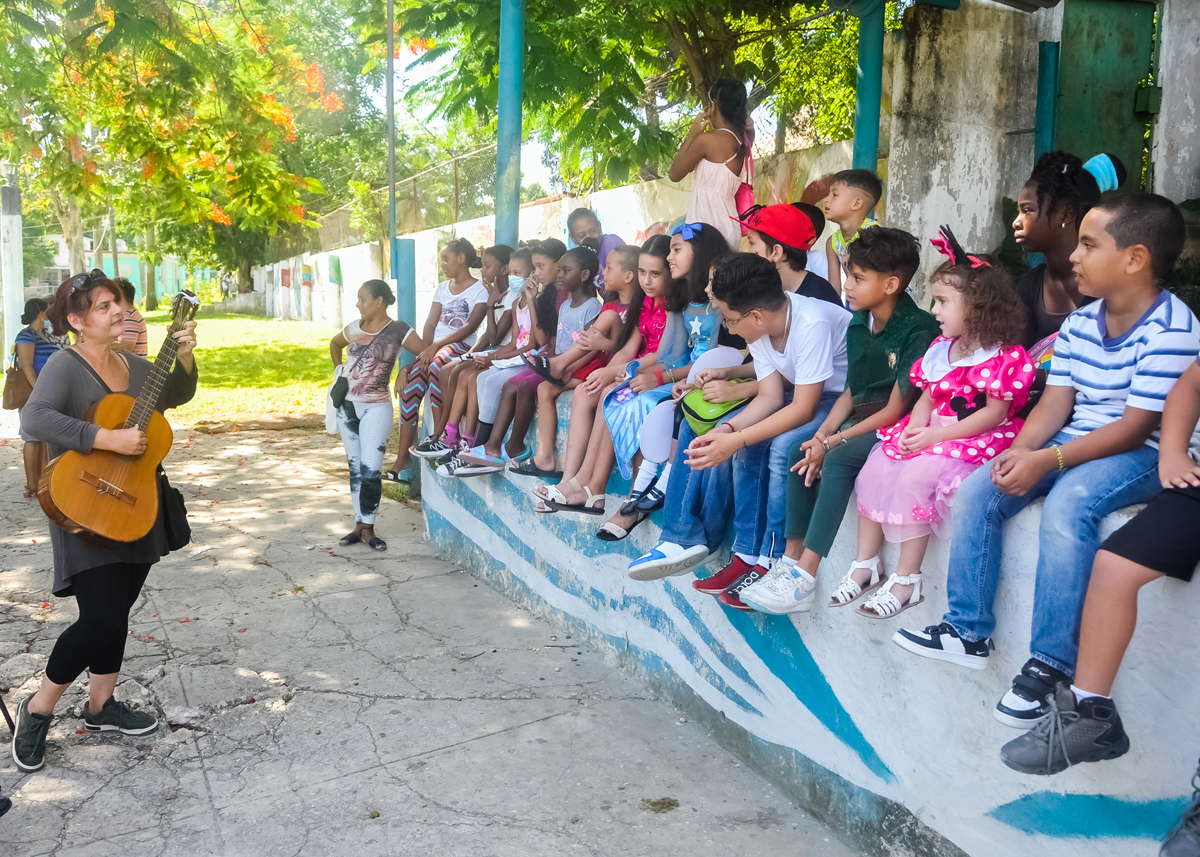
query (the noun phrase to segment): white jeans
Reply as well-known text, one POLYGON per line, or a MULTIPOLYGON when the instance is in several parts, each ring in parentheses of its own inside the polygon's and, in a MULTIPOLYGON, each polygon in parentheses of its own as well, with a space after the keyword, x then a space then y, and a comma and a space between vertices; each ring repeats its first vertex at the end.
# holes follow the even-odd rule
POLYGON ((394 418, 392 402, 368 403, 346 401, 336 412, 348 464, 351 493, 356 521, 368 524, 374 523, 382 495, 382 465, 394 418))

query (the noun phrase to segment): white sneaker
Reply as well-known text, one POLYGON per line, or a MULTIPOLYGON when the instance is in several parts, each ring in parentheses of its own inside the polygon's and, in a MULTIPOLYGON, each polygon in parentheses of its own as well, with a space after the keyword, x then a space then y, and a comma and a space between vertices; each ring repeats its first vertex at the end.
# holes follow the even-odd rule
POLYGON ((748 588, 739 595, 742 601, 758 611, 778 615, 810 611, 815 601, 817 588, 815 579, 806 579, 805 573, 797 566, 787 568, 773 578, 761 581, 748 588))
POLYGON ((739 593, 739 597, 744 601, 744 597, 746 593, 755 591, 781 576, 786 575, 791 566, 784 566, 779 558, 771 561, 768 571, 761 578, 745 588, 739 593))
POLYGON ((699 545, 685 548, 677 544, 665 542, 660 542, 655 548, 629 565, 629 577, 634 580, 647 581, 685 574, 708 559, 709 553, 705 546, 699 545))

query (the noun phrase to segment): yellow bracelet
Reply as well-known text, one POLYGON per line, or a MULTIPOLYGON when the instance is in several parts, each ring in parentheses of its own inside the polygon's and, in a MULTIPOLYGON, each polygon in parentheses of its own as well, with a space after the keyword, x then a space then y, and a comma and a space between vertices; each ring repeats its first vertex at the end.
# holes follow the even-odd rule
POLYGON ((745 448, 749 445, 746 439, 742 430, 738 430, 738 433, 743 441, 743 448, 745 448))
POLYGON ((1057 459, 1058 471, 1063 471, 1065 468, 1065 464, 1063 456, 1059 447, 1056 445, 1051 447, 1055 454, 1057 459))

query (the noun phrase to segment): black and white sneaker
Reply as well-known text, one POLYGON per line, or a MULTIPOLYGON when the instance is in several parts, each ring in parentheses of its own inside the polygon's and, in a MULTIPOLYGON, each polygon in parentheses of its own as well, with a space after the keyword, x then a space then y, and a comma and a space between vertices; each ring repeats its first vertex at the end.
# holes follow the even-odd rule
POLYGON ((1061 671, 1031 657, 1023 667, 1021 673, 1014 679, 1012 689, 1005 694, 994 710, 994 716, 1000 722, 1013 728, 1027 729, 1032 727, 1050 712, 1050 698, 1059 682, 1070 682, 1072 678, 1061 671))
POLYGON ((425 459, 434 459, 440 457, 450 450, 450 446, 442 439, 431 435, 427 437, 412 449, 412 454, 425 459))
POLYGON ((892 640, 902 648, 912 653, 932 659, 950 662, 968 668, 980 670, 986 668, 989 651, 995 648, 990 637, 977 642, 962 640, 951 624, 944 623, 926 627, 922 632, 903 628, 893 635, 892 640))

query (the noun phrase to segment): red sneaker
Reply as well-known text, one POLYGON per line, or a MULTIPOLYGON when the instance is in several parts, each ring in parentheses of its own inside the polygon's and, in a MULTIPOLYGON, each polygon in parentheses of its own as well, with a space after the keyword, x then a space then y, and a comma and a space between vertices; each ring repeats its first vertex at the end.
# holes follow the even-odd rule
POLYGON ((695 580, 692 584, 695 590, 705 594, 718 595, 724 592, 754 567, 735 554, 726 566, 714 575, 704 579, 695 580))
POLYGON ((752 567, 724 592, 717 596, 719 602, 724 605, 745 612, 754 612, 754 608, 744 603, 739 597, 740 592, 765 577, 768 570, 756 565, 752 567))

